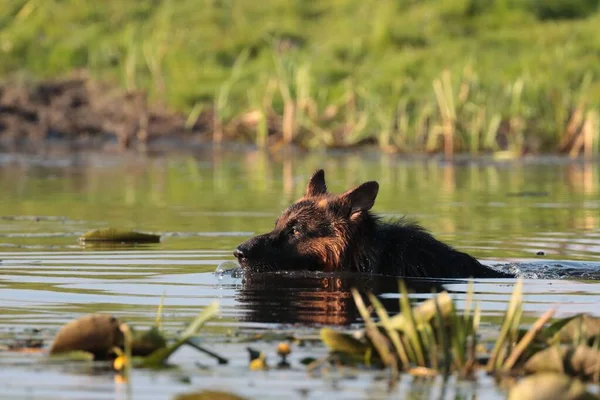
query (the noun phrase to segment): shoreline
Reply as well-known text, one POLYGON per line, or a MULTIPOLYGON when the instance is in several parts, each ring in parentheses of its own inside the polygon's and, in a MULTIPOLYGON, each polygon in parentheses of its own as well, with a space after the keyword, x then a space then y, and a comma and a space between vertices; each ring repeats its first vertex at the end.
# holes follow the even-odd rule
MULTIPOLYGON (((299 137, 293 137, 291 143, 286 138, 285 126, 269 126, 267 135, 261 145, 252 140, 251 129, 258 129, 256 116, 226 121, 220 127, 212 108, 193 114, 187 115, 150 102, 147 93, 141 90, 127 91, 89 78, 86 73, 78 73, 67 78, 39 81, 32 85, 0 84, 0 153, 15 153, 44 154, 50 153, 99 152, 113 153, 117 152, 158 153, 197 153, 209 148, 228 148, 261 149, 271 153, 291 152, 372 152, 394 155, 405 158, 456 160, 474 159, 479 157, 500 160, 511 160, 545 155, 576 159, 582 157, 583 151, 574 153, 567 149, 551 151, 536 151, 525 148, 506 148, 498 150, 456 151, 454 146, 449 153, 444 143, 445 134, 440 138, 442 143, 433 151, 426 148, 407 151, 383 145, 370 136, 355 144, 307 147, 299 137), (220 134, 215 134, 217 126, 220 134)), ((571 141, 576 141, 586 135, 582 126, 577 132, 573 132, 571 141)), ((585 151, 585 158, 593 160, 599 155, 585 151)), ((534 142, 537 138, 533 135, 528 139, 534 142)))

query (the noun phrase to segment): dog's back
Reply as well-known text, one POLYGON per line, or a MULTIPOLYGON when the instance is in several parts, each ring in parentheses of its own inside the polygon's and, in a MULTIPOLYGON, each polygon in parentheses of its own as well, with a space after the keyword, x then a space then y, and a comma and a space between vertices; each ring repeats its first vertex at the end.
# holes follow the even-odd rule
POLYGON ((485 266, 468 254, 458 251, 450 246, 436 239, 424 229, 417 224, 404 220, 400 220, 393 223, 378 222, 377 238, 373 243, 377 248, 378 259, 373 264, 373 272, 388 275, 394 275, 416 277, 447 278, 462 278, 467 277, 490 278, 502 278, 513 277, 513 275, 497 271, 485 266))

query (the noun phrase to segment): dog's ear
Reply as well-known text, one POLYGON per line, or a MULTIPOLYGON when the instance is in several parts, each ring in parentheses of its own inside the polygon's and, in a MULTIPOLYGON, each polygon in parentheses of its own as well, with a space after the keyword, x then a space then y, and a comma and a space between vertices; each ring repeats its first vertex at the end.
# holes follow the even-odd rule
POLYGON ((305 196, 309 197, 327 194, 327 189, 325 181, 324 169, 319 169, 321 170, 316 171, 311 178, 308 183, 305 196))
POLYGON ((373 206, 378 193, 379 185, 376 181, 368 181, 358 186, 343 193, 340 198, 351 207, 350 214, 354 214, 358 212, 370 210, 373 206))

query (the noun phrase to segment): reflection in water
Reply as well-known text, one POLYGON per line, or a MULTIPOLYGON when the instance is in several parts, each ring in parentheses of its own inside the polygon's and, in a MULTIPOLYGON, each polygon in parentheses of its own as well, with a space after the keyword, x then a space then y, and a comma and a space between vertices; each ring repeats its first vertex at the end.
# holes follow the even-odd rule
MULTIPOLYGON (((318 273, 296 272, 259 273, 247 274, 236 296, 236 300, 244 311, 239 319, 244 322, 277 323, 299 323, 345 325, 356 322, 358 315, 351 292, 352 287, 364 294, 371 292, 377 295, 391 293, 398 293, 398 280, 384 276, 349 273, 318 273)), ((409 293, 427 293, 443 291, 442 281, 410 279, 412 280, 405 280, 409 293)), ((399 302, 397 298, 382 297, 381 301, 388 311, 395 314, 399 311, 399 302)))
MULTIPOLYGON (((105 311, 140 325, 152 325, 161 296, 165 294, 164 326, 170 333, 181 329, 205 306, 218 299, 222 306, 221 317, 207 326, 204 335, 221 337, 230 330, 255 332, 266 328, 299 330, 305 324, 350 324, 359 320, 350 291, 351 286, 377 293, 390 313, 399 310, 397 280, 365 276, 287 273, 255 274, 244 281, 226 283, 215 278, 214 267, 232 258, 231 249, 255 233, 270 231, 277 216, 290 203, 302 195, 307 179, 316 169, 325 168, 330 189, 336 193, 363 181, 378 180, 381 188, 373 211, 395 217, 405 214, 416 219, 439 238, 490 264, 501 263, 526 277, 524 315, 533 319, 557 304, 559 317, 583 311, 598 315, 600 308, 600 163, 565 162, 551 157, 542 162, 527 160, 497 163, 488 160, 443 164, 435 160, 407 161, 403 156, 356 153, 270 156, 264 152, 208 152, 182 158, 124 158, 120 156, 88 154, 58 159, 0 155, 0 333, 29 328, 55 331, 61 324, 83 313, 105 311), (132 248, 83 248, 76 237, 87 230, 108 225, 164 234, 161 244, 132 248)), ((247 362, 246 344, 229 348, 223 345, 236 370, 224 370, 208 379, 197 371, 198 354, 176 354, 189 361, 195 386, 218 384, 238 388, 245 378, 244 394, 261 398, 267 392, 275 398, 289 396, 291 388, 311 391, 311 397, 357 397, 357 393, 376 394, 381 381, 369 378, 349 380, 334 389, 307 379, 303 369, 242 376, 247 362)), ((12 399, 31 395, 31 381, 49 397, 114 398, 112 377, 88 377, 83 387, 81 377, 45 368, 40 372, 16 367, 24 361, 3 358, 0 381, 9 382, 0 391, 12 399)), ((477 281, 474 292, 484 318, 502 316, 514 284, 513 280, 497 282, 477 281)), ((188 384, 175 385, 180 376, 159 380, 138 370, 133 381, 135 398, 172 398, 173 393, 188 390, 188 384)), ((449 289, 459 309, 465 305, 467 285, 464 281, 440 282, 409 281, 413 301, 429 298, 431 290, 449 289)), ((420 386, 403 379, 397 397, 443 397, 443 389, 431 384, 420 386)), ((292 354, 298 359, 316 354, 299 348, 292 354)), ((493 398, 492 382, 488 382, 484 394, 493 398)), ((457 389, 456 397, 469 397, 464 393, 457 389)))

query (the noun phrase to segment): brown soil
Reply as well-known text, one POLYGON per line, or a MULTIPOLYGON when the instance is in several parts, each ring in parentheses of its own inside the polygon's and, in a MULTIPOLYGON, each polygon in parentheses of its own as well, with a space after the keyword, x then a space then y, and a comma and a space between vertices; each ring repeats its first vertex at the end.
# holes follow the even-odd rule
POLYGON ((39 151, 57 144, 72 150, 81 149, 123 150, 131 148, 145 149, 154 143, 169 141, 175 143, 188 145, 192 143, 202 144, 212 141, 212 112, 205 112, 197 120, 186 127, 187 116, 171 112, 149 104, 146 94, 140 91, 127 92, 89 79, 85 76, 76 76, 71 78, 40 82, 31 86, 17 85, 8 83, 0 86, 0 151, 13 151, 26 150, 39 151))

